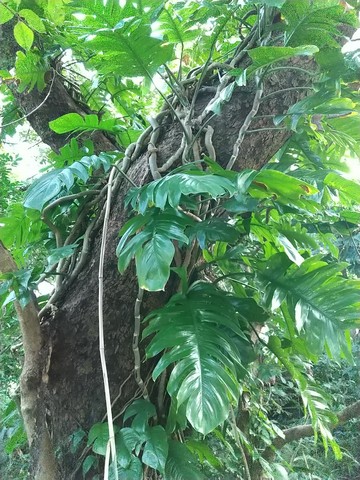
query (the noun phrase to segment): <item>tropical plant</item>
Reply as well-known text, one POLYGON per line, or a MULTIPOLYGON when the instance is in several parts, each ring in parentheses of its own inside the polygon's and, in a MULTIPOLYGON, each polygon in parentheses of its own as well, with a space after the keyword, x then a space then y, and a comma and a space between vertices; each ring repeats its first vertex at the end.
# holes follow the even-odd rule
POLYGON ((357 254, 360 186, 352 177, 346 158, 359 158, 360 124, 358 79, 359 63, 356 53, 343 54, 342 47, 357 28, 358 3, 333 0, 191 1, 0 0, 0 71, 3 96, 2 137, 15 134, 14 125, 28 123, 52 150, 41 176, 27 186, 24 201, 10 202, 0 220, 0 265, 3 308, 15 307, 22 333, 24 363, 20 383, 22 416, 31 450, 31 476, 37 479, 101 478, 122 479, 163 478, 168 480, 208 478, 285 479, 295 470, 281 449, 292 441, 311 436, 340 460, 341 446, 333 432, 337 426, 360 416, 359 399, 337 407, 325 385, 313 375, 313 367, 325 353, 332 361, 352 363, 351 331, 359 326, 359 282, 345 260, 351 260, 345 246, 350 241, 357 254), (273 415, 272 405, 263 398, 279 380, 290 387, 305 419, 292 426, 273 415), (35 295, 43 280, 51 278, 55 289, 48 298, 35 295))

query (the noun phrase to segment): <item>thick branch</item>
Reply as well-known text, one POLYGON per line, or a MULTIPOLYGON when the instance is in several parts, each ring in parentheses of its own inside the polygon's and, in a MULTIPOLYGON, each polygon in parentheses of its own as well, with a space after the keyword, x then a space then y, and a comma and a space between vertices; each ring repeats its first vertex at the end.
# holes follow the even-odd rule
MULTIPOLYGON (((267 460, 271 460, 274 458, 276 451, 280 449, 285 445, 293 441, 299 440, 306 437, 310 437, 314 435, 314 430, 312 425, 299 425, 283 431, 285 438, 280 437, 276 437, 273 442, 271 446, 266 448, 262 456, 267 460)), ((360 400, 350 405, 340 412, 337 416, 337 422, 331 425, 330 428, 332 430, 338 426, 345 423, 351 419, 360 417, 360 400)))

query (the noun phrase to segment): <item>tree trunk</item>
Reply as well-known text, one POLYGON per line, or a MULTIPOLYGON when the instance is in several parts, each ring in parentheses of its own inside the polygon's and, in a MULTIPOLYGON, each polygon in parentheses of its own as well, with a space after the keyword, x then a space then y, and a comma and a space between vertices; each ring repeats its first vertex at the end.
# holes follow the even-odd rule
MULTIPOLYGON (((79 429, 88 430, 93 424, 103 420, 105 413, 105 400, 99 355, 97 301, 99 256, 101 236, 100 230, 92 242, 89 260, 75 281, 58 301, 53 310, 42 319, 41 326, 42 346, 40 367, 42 380, 39 390, 40 407, 37 414, 36 426, 43 425, 45 416, 48 431, 53 443, 58 463, 59 480, 81 479, 81 452, 72 453, 70 447, 70 434, 79 429)), ((118 232, 129 214, 124 209, 124 198, 129 186, 124 180, 113 202, 108 233, 104 278, 104 293, 105 344, 114 416, 119 415, 127 403, 137 395, 137 386, 132 375, 134 364, 132 346, 135 301, 138 289, 134 268, 129 268, 123 276, 118 273, 115 251, 118 240, 118 232)), ((273 73, 264 81, 264 97, 272 94, 261 103, 257 118, 253 120, 250 128, 252 132, 246 134, 234 166, 237 171, 245 168, 260 169, 291 135, 287 130, 266 130, 274 126, 266 115, 286 113, 288 107, 305 96, 310 91, 303 87, 311 87, 313 78, 305 73, 290 69, 273 73)), ((12 87, 17 102, 25 114, 37 110, 28 116, 29 122, 42 139, 57 151, 67 139, 48 130, 48 122, 60 115, 71 112, 84 112, 71 97, 58 77, 52 83, 50 77, 48 84, 51 91, 45 102, 36 109, 44 100, 49 90, 40 93, 35 90, 20 94, 12 87)), ((236 88, 230 102, 224 105, 221 114, 213 118, 209 123, 214 129, 213 143, 218 163, 225 166, 232 155, 233 146, 246 117, 253 106, 255 88, 253 84, 245 87, 236 88)), ((182 131, 176 119, 169 114, 162 119, 160 139, 158 143, 158 165, 164 163, 180 146, 182 131)), ((151 180, 147 153, 143 153, 130 168, 128 174, 137 185, 143 185, 151 180)), ((151 310, 163 304, 174 288, 170 284, 165 293, 146 293, 142 307, 142 318, 151 310)), ((213 96, 212 88, 200 89, 195 110, 195 117, 202 112, 213 96)), ((32 445, 33 470, 37 472, 42 439, 39 430, 32 445)), ((115 149, 114 144, 101 134, 97 134, 93 139, 97 151, 115 149)), ((15 52, 11 35, 4 35, 5 24, 0 29, 1 44, 6 45, 8 51, 15 52)), ((311 59, 303 58, 292 61, 293 67, 301 62, 301 67, 313 71, 315 67, 311 59)), ((145 378, 150 367, 143 365, 142 374, 145 378)), ((4 62, 0 62, 0 68, 6 68, 4 62)), ((45 476, 38 475, 38 480, 44 480, 45 476)), ((207 153, 202 143, 202 152, 207 153)))

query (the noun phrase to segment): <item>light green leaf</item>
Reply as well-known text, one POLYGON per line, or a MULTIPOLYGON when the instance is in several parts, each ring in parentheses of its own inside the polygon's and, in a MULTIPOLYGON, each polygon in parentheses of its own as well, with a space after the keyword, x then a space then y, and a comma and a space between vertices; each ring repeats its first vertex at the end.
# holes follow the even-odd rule
POLYGON ((11 10, 11 8, 9 8, 3 4, 1 2, 0 5, 0 25, 4 24, 10 20, 14 17, 14 13, 11 10))
POLYGON ((277 62, 286 60, 295 56, 309 56, 319 51, 317 47, 313 45, 305 45, 293 48, 291 47, 287 47, 265 46, 259 47, 249 50, 249 55, 253 61, 253 65, 248 68, 248 74, 252 73, 258 69, 261 68, 267 67, 277 62))
POLYGON ((165 466, 169 448, 168 444, 167 435, 163 427, 159 425, 157 426, 148 428, 146 432, 146 437, 147 439, 144 448, 142 456, 142 462, 163 474, 165 470, 165 466))
POLYGON ((132 77, 143 76, 148 78, 153 76, 159 67, 170 60, 173 54, 173 45, 164 45, 161 40, 152 36, 151 28, 147 25, 138 24, 135 28, 129 28, 129 24, 139 20, 132 18, 128 18, 119 23, 115 28, 107 29, 105 28, 98 31, 95 36, 87 41, 87 46, 99 52, 94 60, 98 69, 104 74, 126 75, 128 77, 132 77))
POLYGON ((59 134, 70 133, 68 132, 79 131, 101 130, 108 131, 113 133, 117 133, 119 127, 117 124, 116 119, 99 120, 98 116, 94 114, 83 115, 83 116, 76 113, 69 113, 57 118, 49 123, 49 127, 55 132, 59 134))
POLYGON ((360 184, 354 181, 346 179, 337 173, 331 172, 326 176, 324 180, 324 184, 328 186, 337 190, 342 198, 348 202, 353 202, 358 204, 360 197, 360 184))
POLYGON ((142 288, 151 291, 156 291, 163 290, 170 276, 170 267, 175 251, 174 245, 171 240, 159 234, 155 234, 145 245, 142 250, 138 250, 135 255, 136 267, 139 285, 142 288))
POLYGON ((16 41, 20 46, 26 50, 30 50, 34 40, 34 33, 24 22, 20 21, 15 25, 14 30, 14 36, 16 41))
POLYGON ((62 116, 50 122, 49 121, 49 126, 55 133, 62 134, 70 132, 78 129, 84 126, 84 118, 80 115, 76 113, 70 113, 62 116))
POLYGON ((25 53, 19 50, 16 54, 17 57, 15 65, 16 77, 20 82, 18 89, 20 93, 24 92, 27 88, 31 90, 36 86, 39 91, 42 91, 46 86, 44 78, 47 68, 42 57, 36 53, 30 52, 25 53))
POLYGON ((20 16, 25 19, 29 27, 39 33, 45 33, 46 31, 44 24, 40 17, 32 10, 28 9, 23 9, 19 11, 19 16, 20 16))

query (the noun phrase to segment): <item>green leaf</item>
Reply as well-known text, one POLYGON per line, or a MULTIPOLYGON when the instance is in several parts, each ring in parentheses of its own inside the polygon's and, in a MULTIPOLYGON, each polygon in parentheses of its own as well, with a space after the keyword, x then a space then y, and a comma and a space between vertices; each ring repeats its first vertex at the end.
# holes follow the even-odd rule
POLYGON ((313 45, 304 45, 294 48, 290 47, 286 47, 266 46, 259 47, 249 50, 249 55, 254 63, 247 70, 248 74, 252 73, 258 69, 262 68, 267 67, 277 62, 286 60, 295 56, 309 56, 319 51, 317 47, 313 45))
POLYGON ((257 198, 267 198, 272 197, 273 201, 310 211, 315 211, 319 208, 304 197, 317 193, 318 191, 315 187, 308 183, 291 176, 275 170, 268 169, 264 169, 257 174, 253 181, 251 186, 248 191, 251 196, 257 198))
POLYGON ((151 291, 156 291, 163 290, 170 276, 170 266, 175 253, 175 247, 170 239, 156 233, 145 245, 142 250, 138 250, 135 255, 136 269, 140 288, 141 288, 151 291))
POLYGON ((274 480, 288 480, 289 477, 288 476, 286 469, 280 464, 272 464, 271 467, 272 473, 274 480))
POLYGON ((105 163, 105 171, 108 166, 108 157, 92 155, 91 157, 82 157, 82 159, 73 163, 68 167, 55 169, 45 174, 38 179, 31 185, 26 194, 24 202, 24 207, 35 209, 41 211, 47 202, 55 198, 59 194, 70 190, 73 186, 77 177, 83 182, 86 183, 88 179, 92 168, 98 168, 105 163))
POLYGON ((134 417, 132 424, 132 428, 137 431, 141 432, 145 431, 148 425, 148 420, 156 415, 156 410, 153 404, 146 400, 141 399, 137 399, 127 408, 124 414, 124 423, 128 418, 134 417))
MULTIPOLYGON (((140 460, 135 456, 131 454, 131 459, 127 467, 118 466, 118 476, 119 480, 143 480, 143 473, 142 464, 140 460)), ((116 476, 112 468, 110 471, 109 480, 116 480, 116 476)))
POLYGON ((46 31, 44 24, 40 17, 32 10, 28 9, 23 9, 19 11, 19 16, 20 16, 25 19, 29 27, 39 33, 45 33, 46 31))
POLYGON ((349 350, 343 332, 355 326, 358 319, 358 311, 360 303, 357 282, 343 278, 339 273, 344 268, 345 264, 326 264, 319 256, 306 259, 299 268, 294 266, 290 267, 285 254, 276 254, 265 262, 257 265, 257 279, 265 301, 267 305, 277 309, 285 300, 291 316, 299 332, 304 332, 309 350, 316 354, 321 353, 326 346, 334 357, 338 360, 342 354, 349 359, 349 350))
POLYGON ((221 467, 222 463, 220 459, 215 456, 212 451, 208 444, 204 441, 195 440, 191 439, 186 441, 186 445, 189 450, 198 457, 200 463, 208 462, 212 467, 217 468, 221 467))
POLYGON ((84 118, 80 115, 76 113, 70 113, 62 116, 50 122, 49 121, 49 126, 55 133, 62 134, 70 132, 76 130, 80 127, 80 128, 84 126, 84 118))
POLYGON ((34 33, 24 22, 20 21, 15 25, 14 30, 14 36, 16 41, 20 46, 26 50, 30 50, 34 40, 34 33))
POLYGON ((98 116, 94 114, 85 115, 81 115, 76 113, 68 113, 50 122, 49 121, 49 126, 55 133, 62 134, 71 132, 76 131, 76 132, 96 130, 101 130, 116 133, 118 128, 117 124, 116 119, 99 120, 98 116))
POLYGON ((165 37, 167 41, 174 44, 188 42, 194 40, 200 33, 195 29, 189 29, 186 24, 181 17, 177 13, 172 6, 168 4, 165 9, 163 8, 158 20, 160 23, 159 29, 165 37))
POLYGON ((231 98, 236 84, 237 83, 233 82, 228 85, 222 90, 221 90, 220 94, 215 100, 210 102, 206 109, 207 112, 211 111, 215 113, 215 114, 220 116, 223 105, 228 102, 231 98))
POLYGON ((155 74, 158 68, 171 59, 173 52, 173 46, 169 44, 165 46, 160 39, 151 36, 151 28, 147 25, 140 24, 138 19, 130 17, 119 22, 114 28, 109 29, 105 28, 97 31, 93 39, 87 40, 87 47, 99 52, 95 60, 96 67, 104 74, 109 74, 122 75, 125 71, 126 77, 132 77, 143 76, 148 78, 155 74), (131 28, 131 24, 137 22, 136 28, 131 28))
POLYGON ((47 2, 46 11, 48 17, 50 21, 54 23, 56 25, 62 25, 65 19, 65 3, 69 3, 65 0, 52 0, 47 2))
POLYGON ((136 455, 138 455, 140 451, 141 445, 145 442, 146 438, 143 432, 145 432, 147 423, 147 419, 146 418, 144 427, 140 430, 136 430, 133 428, 126 427, 121 429, 116 435, 116 446, 118 453, 123 455, 119 459, 119 464, 123 467, 127 467, 127 466, 131 459, 130 454, 131 452, 135 451, 136 455))
POLYGON ((162 212, 157 209, 153 209, 144 216, 138 216, 126 223, 120 232, 123 236, 118 245, 116 252, 119 258, 118 267, 121 273, 126 269, 131 259, 135 257, 139 285, 146 290, 155 291, 162 290, 165 286, 168 280, 170 273, 170 267, 174 256, 175 250, 172 240, 176 240, 183 243, 188 244, 189 240, 184 231, 187 226, 193 224, 194 221, 180 212, 171 210, 162 212), (141 231, 138 231, 145 224, 145 228, 141 231), (128 240, 130 236, 134 237, 128 240))
POLYGON ((51 266, 57 263, 63 258, 67 258, 73 255, 73 254, 75 250, 78 246, 77 244, 68 244, 68 245, 54 249, 50 250, 49 254, 50 254, 47 258, 48 265, 51 266))
POLYGON ((187 233, 189 237, 196 236, 200 246, 203 250, 205 248, 207 242, 213 243, 217 241, 221 241, 231 243, 235 242, 239 238, 240 232, 233 226, 229 224, 226 220, 217 218, 213 218, 211 219, 196 223, 189 229, 187 233))
POLYGON ((36 86, 39 91, 42 91, 46 86, 44 78, 47 68, 42 57, 36 53, 32 52, 25 52, 19 51, 15 54, 17 55, 15 66, 16 76, 20 81, 18 88, 18 92, 22 93, 27 89, 32 90, 36 86))
POLYGON ((234 183, 226 177, 218 175, 210 175, 198 170, 194 170, 190 173, 176 173, 155 181, 143 187, 132 189, 127 196, 127 202, 129 203, 141 213, 144 213, 149 204, 153 205, 163 210, 168 205, 174 208, 178 208, 183 196, 198 195, 203 194, 215 199, 222 196, 235 194, 236 189, 234 183))
POLYGON ((204 476, 198 469, 196 460, 184 444, 170 439, 169 444, 169 452, 166 464, 164 480, 204 480, 204 476))
POLYGON ((169 446, 168 445, 167 434, 162 426, 158 425, 158 426, 148 428, 146 432, 146 437, 147 439, 144 448, 142 456, 142 462, 163 474, 164 474, 166 461, 168 453, 169 446))
POLYGON ((79 446, 82 442, 85 437, 86 437, 86 433, 84 430, 80 429, 79 429, 72 434, 70 438, 71 440, 71 453, 76 453, 77 450, 79 446))
POLYGON ((88 455, 83 462, 82 469, 83 476, 85 477, 86 475, 94 465, 97 465, 97 458, 93 455, 88 455))
POLYGON ((287 0, 253 0, 252 3, 256 5, 266 5, 270 7, 281 8, 286 1, 287 0))
POLYGON ((349 180, 334 172, 330 172, 324 179, 324 184, 335 189, 339 192, 341 198, 345 201, 358 204, 360 197, 360 184, 353 181, 349 180))
POLYGON ((4 24, 10 20, 14 17, 14 14, 10 8, 1 3, 0 6, 0 25, 4 24))
POLYGON ((25 208, 33 208, 41 211, 44 205, 50 200, 57 196, 60 192, 63 186, 63 183, 60 178, 59 174, 60 170, 57 169, 44 175, 39 179, 33 183, 27 192, 24 203, 25 208))
MULTIPOLYGON (((101 455, 105 456, 108 442, 109 440, 109 429, 107 423, 97 423, 92 426, 89 432, 87 445, 92 447, 93 452, 101 455)), ((118 427, 114 426, 115 434, 118 430, 118 427)))
POLYGON ((287 45, 296 47, 310 42, 318 47, 329 46, 339 47, 334 38, 342 35, 338 27, 340 24, 347 23, 352 24, 354 21, 352 15, 346 14, 343 7, 337 0, 317 0, 311 3, 306 0, 300 0, 294 1, 288 0, 282 7, 281 14, 285 17, 286 23, 286 27, 285 41, 287 45))
POLYGON ((236 320, 237 314, 229 298, 214 286, 201 283, 197 283, 191 286, 187 294, 173 296, 166 306, 150 314, 147 318, 149 325, 144 331, 144 338, 156 333, 146 350, 147 357, 153 357, 166 350, 153 372, 154 380, 171 364, 177 363, 171 373, 167 388, 170 395, 177 398, 178 406, 186 403, 186 415, 189 421, 196 430, 204 434, 209 433, 227 418, 231 401, 237 401, 239 390, 237 374, 242 368, 242 360, 238 349, 233 339, 234 333, 240 337, 239 341, 243 342, 243 335, 236 320))

